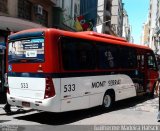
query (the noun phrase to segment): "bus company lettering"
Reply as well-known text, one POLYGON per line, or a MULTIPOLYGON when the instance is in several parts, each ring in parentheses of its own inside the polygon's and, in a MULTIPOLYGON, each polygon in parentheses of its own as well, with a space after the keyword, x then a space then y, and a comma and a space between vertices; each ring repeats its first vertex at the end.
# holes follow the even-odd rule
POLYGON ((121 80, 119 79, 117 80, 109 80, 108 82, 108 86, 112 86, 121 84, 121 80))
POLYGON ((92 82, 92 88, 95 88, 104 87, 106 83, 106 81, 101 81, 99 82, 92 82))

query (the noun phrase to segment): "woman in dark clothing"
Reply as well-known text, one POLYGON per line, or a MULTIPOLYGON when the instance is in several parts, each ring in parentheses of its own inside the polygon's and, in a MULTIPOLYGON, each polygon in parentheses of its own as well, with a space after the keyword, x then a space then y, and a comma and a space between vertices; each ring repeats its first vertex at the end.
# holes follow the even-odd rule
POLYGON ((11 112, 11 106, 7 101, 6 103, 3 109, 4 109, 4 111, 8 114, 12 113, 11 112))
POLYGON ((6 113, 9 114, 11 113, 11 105, 8 103, 7 98, 7 91, 9 87, 8 88, 8 83, 7 74, 7 72, 4 76, 5 83, 4 84, 6 95, 6 103, 4 107, 3 108, 6 113))

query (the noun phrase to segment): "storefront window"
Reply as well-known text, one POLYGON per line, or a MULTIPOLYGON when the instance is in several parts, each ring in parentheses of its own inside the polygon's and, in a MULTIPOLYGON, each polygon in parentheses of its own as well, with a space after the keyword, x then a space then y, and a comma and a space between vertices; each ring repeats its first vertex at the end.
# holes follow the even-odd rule
POLYGON ((32 6, 31 2, 30 2, 27 0, 18 0, 18 17, 21 18, 29 20, 31 20, 31 14, 32 6))
POLYGON ((34 21, 45 26, 48 26, 48 12, 43 9, 43 14, 42 15, 36 14, 36 21, 34 21))

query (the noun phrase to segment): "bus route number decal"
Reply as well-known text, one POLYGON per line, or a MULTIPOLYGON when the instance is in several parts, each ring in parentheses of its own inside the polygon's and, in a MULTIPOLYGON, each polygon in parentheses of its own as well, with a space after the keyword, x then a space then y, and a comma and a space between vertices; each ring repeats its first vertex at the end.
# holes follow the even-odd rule
POLYGON ((64 92, 68 92, 75 91, 75 84, 67 84, 69 85, 64 85, 64 92))

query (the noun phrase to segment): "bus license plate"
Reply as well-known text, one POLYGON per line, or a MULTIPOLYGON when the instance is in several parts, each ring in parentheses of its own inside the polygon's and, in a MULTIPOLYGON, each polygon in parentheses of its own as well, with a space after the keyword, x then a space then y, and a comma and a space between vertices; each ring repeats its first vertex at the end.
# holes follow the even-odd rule
POLYGON ((30 103, 28 102, 22 102, 22 106, 25 107, 30 107, 30 103))

